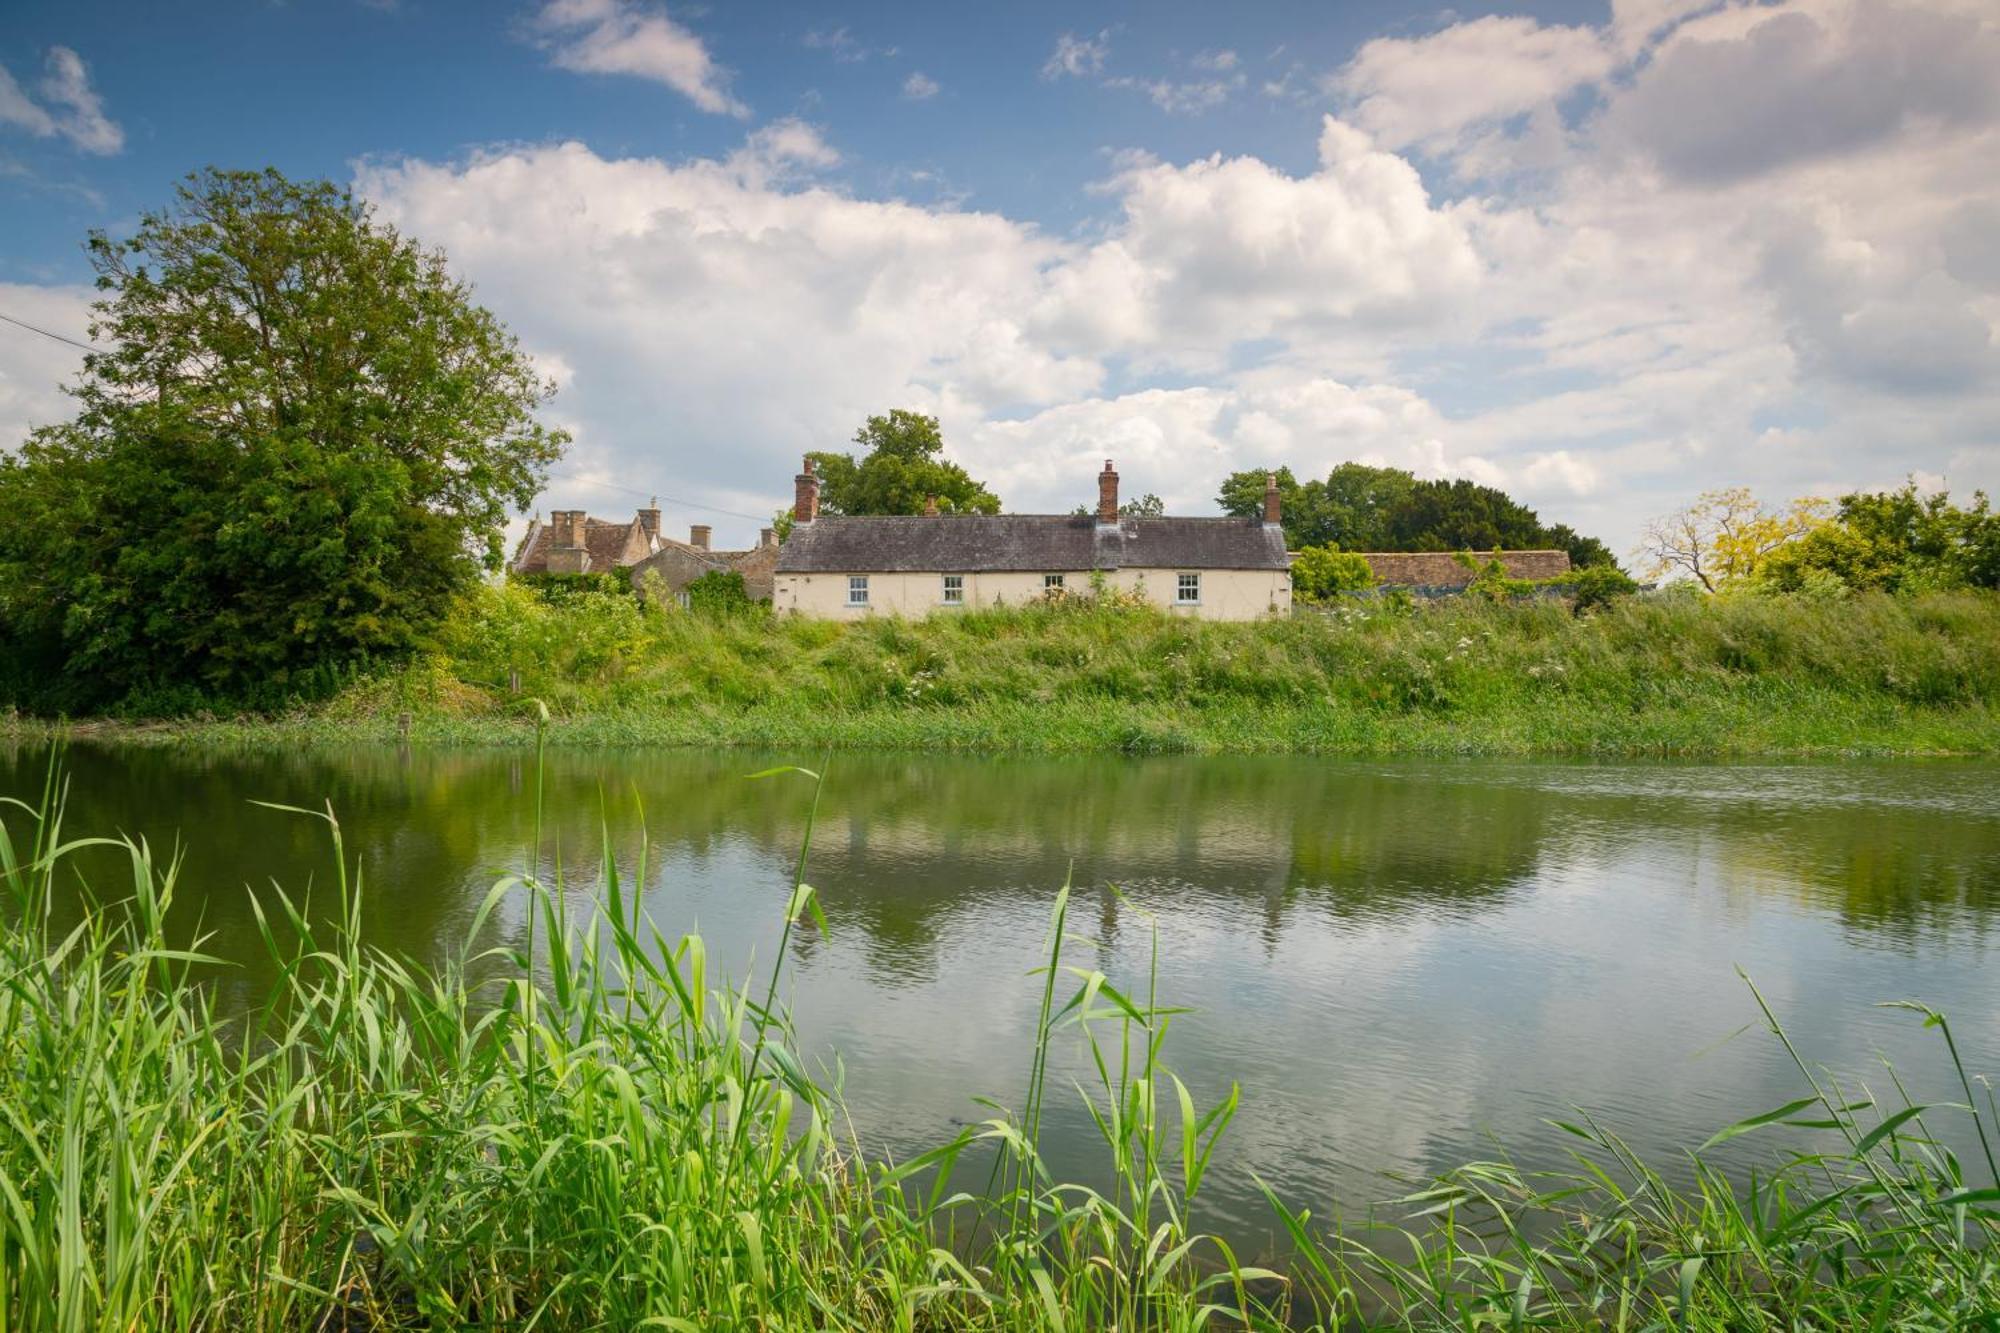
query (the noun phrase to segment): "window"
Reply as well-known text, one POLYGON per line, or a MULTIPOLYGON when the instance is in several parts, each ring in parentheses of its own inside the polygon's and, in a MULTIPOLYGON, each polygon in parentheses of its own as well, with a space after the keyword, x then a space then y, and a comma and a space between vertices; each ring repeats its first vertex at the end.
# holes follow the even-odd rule
POLYGON ((948 605, 962 605, 964 598, 963 574, 947 574, 942 576, 942 602, 948 605))
POLYGON ((1201 577, 1199 573, 1188 573, 1184 572, 1177 575, 1177 584, 1176 605, 1198 604, 1200 600, 1201 577))
POLYGON ((869 581, 867 576, 849 576, 847 605, 852 606, 867 606, 869 602, 869 581))
POLYGON ((1044 575, 1044 591, 1061 590, 1064 586, 1064 575, 1060 573, 1049 573, 1044 575))

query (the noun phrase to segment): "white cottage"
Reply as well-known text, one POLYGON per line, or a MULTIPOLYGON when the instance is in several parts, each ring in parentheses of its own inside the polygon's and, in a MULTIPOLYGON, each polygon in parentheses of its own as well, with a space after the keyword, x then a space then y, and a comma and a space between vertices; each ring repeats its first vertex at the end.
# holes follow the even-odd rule
POLYGON ((1021 515, 821 516, 818 511, 819 482, 809 458, 796 480, 794 526, 778 553, 773 607, 820 618, 841 619, 872 615, 918 616, 970 606, 1020 605, 1058 588, 1086 595, 1097 581, 1111 589, 1135 589, 1169 612, 1205 619, 1246 620, 1290 612, 1291 584, 1275 479, 1268 483, 1262 517, 1121 517, 1118 512, 1118 474, 1106 460, 1094 515, 1021 515))

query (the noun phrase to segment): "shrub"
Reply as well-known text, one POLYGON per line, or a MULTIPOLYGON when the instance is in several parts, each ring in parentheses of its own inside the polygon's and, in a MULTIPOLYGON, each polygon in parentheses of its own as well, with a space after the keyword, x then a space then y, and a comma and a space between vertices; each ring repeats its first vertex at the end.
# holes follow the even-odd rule
POLYGON ((689 582, 684 590, 689 611, 715 618, 746 614, 754 606, 747 593, 744 577, 740 572, 712 570, 689 582))
POLYGON ((1376 581, 1371 568, 1361 555, 1340 551, 1336 544, 1304 548, 1296 554, 1292 566, 1292 578, 1294 595, 1308 602, 1324 601, 1343 593, 1360 591, 1373 587, 1376 581))

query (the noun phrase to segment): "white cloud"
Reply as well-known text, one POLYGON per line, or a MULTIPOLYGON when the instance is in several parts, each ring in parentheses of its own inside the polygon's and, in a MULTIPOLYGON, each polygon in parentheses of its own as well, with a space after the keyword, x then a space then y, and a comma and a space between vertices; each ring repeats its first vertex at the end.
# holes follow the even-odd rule
POLYGON ((728 91, 728 75, 711 57, 703 40, 662 11, 645 7, 633 0, 548 0, 533 21, 533 27, 549 47, 556 65, 577 72, 630 75, 659 82, 677 90, 705 112, 743 117, 750 111, 728 91))
POLYGON ((904 82, 902 91, 905 98, 912 100, 926 100, 936 96, 941 91, 939 83, 921 72, 912 72, 904 82))
POLYGON ((785 118, 760 128, 748 136, 744 146, 728 158, 728 164, 744 181, 758 185, 833 168, 842 162, 840 152, 829 144, 818 127, 797 118, 785 118))
POLYGON ((984 464, 1005 497, 1032 497, 1039 507, 1060 510, 1086 501, 1090 479, 1103 458, 1113 458, 1131 490, 1159 493, 1171 513, 1212 512, 1219 483, 1231 471, 1290 464, 1300 475, 1321 475, 1343 460, 1410 468, 1422 475, 1501 479, 1505 474, 1485 458, 1453 455, 1438 437, 1448 426, 1433 407, 1413 392, 1392 386, 1353 386, 1325 377, 1251 376, 1236 384, 1180 389, 1152 389, 1064 404, 1020 420, 973 422, 965 431, 969 453, 984 464))
MULTIPOLYGON (((0 323, 0 451, 17 448, 33 427, 57 423, 73 416, 73 403, 61 390, 82 367, 83 350, 12 324, 0 323)), ((89 307, 96 294, 91 288, 0 283, 0 309, 22 322, 78 342, 88 341, 89 307)))
POLYGON ((1065 33, 1059 37, 1052 53, 1042 67, 1041 77, 1047 81, 1065 77, 1082 77, 1100 73, 1109 52, 1110 29, 1099 32, 1094 38, 1080 38, 1071 33, 1065 33))
POLYGON ((816 30, 808 32, 803 39, 803 43, 807 48, 827 51, 835 60, 844 63, 857 63, 868 58, 870 52, 865 45, 853 37, 845 26, 829 30, 816 30))
POLYGON ((1454 25, 1422 38, 1380 38, 1370 41, 1328 82, 1329 90, 1352 102, 1351 118, 1390 148, 1447 144, 1465 129, 1527 113, 1607 74, 1613 67, 1613 55, 1599 32, 1585 27, 1545 26, 1530 17, 1490 16, 1454 25))
POLYGON ((37 87, 42 100, 38 103, 4 67, 0 67, 0 124, 12 125, 40 138, 60 136, 83 152, 104 155, 119 153, 124 143, 123 129, 106 115, 101 97, 90 84, 87 67, 77 53, 67 47, 55 46, 47 54, 45 75, 37 87))
POLYGON ((1065 258, 1066 248, 1000 216, 853 199, 821 187, 774 180, 763 165, 772 157, 812 160, 819 137, 796 126, 725 161, 607 160, 576 144, 492 153, 456 165, 409 162, 364 169, 358 184, 391 221, 444 250, 529 346, 559 355, 575 376, 556 407, 578 434, 573 467, 682 495, 694 488, 722 507, 754 512, 770 508, 802 451, 839 445, 866 414, 899 405, 946 412, 959 421, 1016 404, 1061 401, 1094 390, 1104 371, 1091 356, 1054 353, 1025 332, 1047 268, 1065 258))
POLYGON ((4 66, 0 66, 0 123, 23 129, 39 137, 51 137, 57 132, 54 118, 27 94, 4 66))
POLYGON ((1104 86, 1144 92, 1161 110, 1171 113, 1199 113, 1224 105, 1233 93, 1243 88, 1247 81, 1244 75, 1238 74, 1232 77, 1178 81, 1170 79, 1146 79, 1124 76, 1107 79, 1104 86))
POLYGON ((1604 126, 1612 142, 1647 154, 1671 175, 1706 184, 1742 179, 1793 163, 1847 153, 1888 141, 1903 131, 1991 125, 2000 117, 2000 22, 1949 6, 1881 0, 1876 3, 1799 3, 1742 14, 1734 11, 1682 25, 1663 42, 1648 63, 1612 102, 1604 126))
POLYGON ((1308 343, 1365 328, 1384 328, 1438 317, 1480 284, 1481 264, 1464 219, 1433 207, 1415 170, 1400 158, 1375 150, 1359 132, 1328 117, 1321 130, 1319 171, 1305 177, 1291 177, 1258 159, 1212 157, 1181 166, 1140 160, 1112 182, 1124 216, 1106 240, 1054 275, 1041 327, 1054 339, 1191 367, 1214 366, 1238 342, 1276 337, 1308 343))

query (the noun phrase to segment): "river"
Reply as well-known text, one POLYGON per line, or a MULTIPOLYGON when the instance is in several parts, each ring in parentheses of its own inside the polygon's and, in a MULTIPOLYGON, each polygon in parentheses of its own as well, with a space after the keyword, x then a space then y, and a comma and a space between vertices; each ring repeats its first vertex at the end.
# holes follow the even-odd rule
MULTIPOLYGON (((831 759, 809 862, 830 935, 796 935, 786 985, 807 1057, 841 1064, 854 1125, 871 1149, 906 1156, 987 1115, 974 1096, 1021 1102, 1050 906, 1066 878, 1073 882, 1070 961, 1142 992, 1157 939, 1161 998, 1192 1010, 1173 1020, 1167 1058, 1204 1104, 1240 1081, 1243 1107, 1219 1155, 1199 1219, 1258 1254, 1273 1230, 1249 1175, 1271 1179, 1292 1203, 1356 1215, 1413 1179, 1504 1150, 1528 1166, 1560 1163, 1563 1137, 1544 1122, 1582 1106, 1676 1174, 1677 1154, 1729 1122, 1801 1096, 1799 1075, 1762 1026, 1739 967, 1756 981, 1806 1056, 1892 1097, 1878 1057, 1888 1054, 1921 1099, 1958 1099, 1935 1036, 1880 1000, 1919 999, 1948 1011, 1972 1070, 2000 1074, 2000 969, 1990 965, 2000 889, 2000 765, 1960 761, 1745 764, 1345 761, 1293 757, 1041 759, 842 754, 831 759)), ((185 851, 174 930, 231 962, 216 978, 226 1003, 252 1004, 271 982, 249 903, 275 883, 328 900, 332 864, 323 824, 251 804, 333 805, 364 878, 363 926, 371 943, 425 961, 450 954, 496 876, 522 867, 534 825, 535 760, 523 751, 357 749, 286 754, 78 746, 70 748, 69 835, 121 832, 185 851)), ((669 934, 699 929, 716 964, 762 977, 776 942, 812 789, 800 778, 745 780, 755 769, 819 758, 737 751, 552 751, 545 766, 545 866, 559 857, 578 903, 596 892, 604 827, 627 877, 645 852, 644 905, 669 934)), ((1067 1089, 1051 1102, 1050 1158, 1060 1174, 1101 1179, 1088 1119, 1067 1089)), ((0 793, 33 799, 44 756, 0 749, 0 793)), ((1752 1163, 1772 1147, 1753 1134, 1728 1145, 1732 1162, 1752 1163)), ((526 935, 513 904, 490 927, 497 941, 526 935)), ((1058 1051, 1062 1073, 1081 1072, 1073 1036, 1058 1051)))

